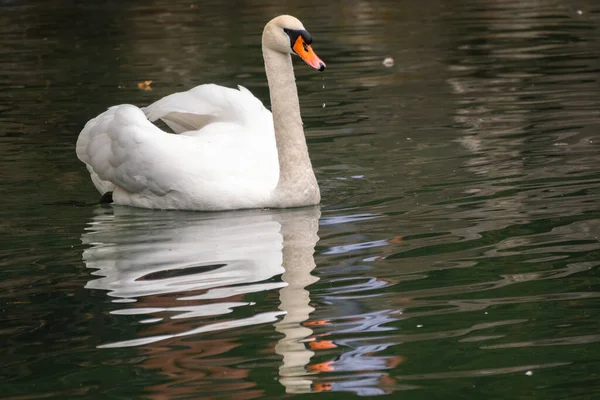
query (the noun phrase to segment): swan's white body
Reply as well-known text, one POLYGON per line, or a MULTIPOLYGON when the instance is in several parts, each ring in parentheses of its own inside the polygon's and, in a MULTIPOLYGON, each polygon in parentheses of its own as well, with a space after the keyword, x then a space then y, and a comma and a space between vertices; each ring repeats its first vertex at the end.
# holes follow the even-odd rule
POLYGON ((212 210, 249 208, 267 203, 269 195, 277 186, 279 175, 278 158, 271 113, 246 89, 235 90, 215 85, 202 85, 189 91, 168 96, 142 110, 132 105, 115 106, 88 122, 81 133, 77 145, 77 155, 86 164, 96 188, 102 193, 112 191, 114 203, 147 208, 212 210), (176 134, 168 134, 150 123, 162 117, 176 134))
POLYGON ((301 122, 297 93, 290 54, 290 39, 282 28, 304 30, 302 24, 294 17, 280 16, 268 23, 263 33, 263 52, 271 96, 273 115, 246 88, 232 89, 210 84, 168 96, 142 109, 132 105, 120 105, 112 107, 87 123, 77 139, 77 157, 86 164, 94 184, 100 193, 113 192, 113 203, 146 208, 203 210, 220 210, 265 207, 291 207, 317 204, 320 200, 319 190, 309 158, 301 122), (166 133, 151 123, 161 118, 176 134, 166 133))

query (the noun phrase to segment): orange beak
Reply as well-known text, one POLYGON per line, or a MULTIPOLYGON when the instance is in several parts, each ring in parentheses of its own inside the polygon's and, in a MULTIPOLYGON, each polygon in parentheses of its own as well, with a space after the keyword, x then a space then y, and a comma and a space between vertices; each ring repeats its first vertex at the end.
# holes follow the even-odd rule
POLYGON ((294 44, 293 49, 308 65, 320 71, 324 70, 326 65, 316 54, 312 49, 310 45, 305 42, 302 36, 298 36, 294 44))

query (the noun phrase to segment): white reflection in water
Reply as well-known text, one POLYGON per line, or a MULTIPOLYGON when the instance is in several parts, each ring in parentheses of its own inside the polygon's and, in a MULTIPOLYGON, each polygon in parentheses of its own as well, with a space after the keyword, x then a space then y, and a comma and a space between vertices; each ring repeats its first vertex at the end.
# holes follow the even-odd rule
POLYGON ((149 316, 139 322, 160 327, 157 334, 101 345, 101 348, 139 346, 170 339, 220 330, 244 327, 273 321, 275 329, 284 335, 275 347, 275 352, 284 358, 280 370, 280 380, 288 392, 310 392, 311 386, 306 367, 314 353, 308 349, 304 342, 313 332, 310 328, 302 326, 314 309, 309 306, 310 298, 306 286, 319 280, 310 273, 315 267, 313 255, 316 242, 320 212, 318 208, 273 211, 255 210, 221 213, 198 213, 164 212, 115 207, 114 209, 99 209, 82 236, 82 243, 91 245, 83 253, 83 260, 97 278, 89 281, 85 288, 105 290, 120 304, 125 300, 124 307, 111 312, 116 315, 138 315, 149 316), (178 326, 168 325, 168 320, 205 317, 231 313, 235 307, 252 307, 254 303, 242 300, 244 294, 279 289, 279 310, 254 313, 249 316, 207 323, 184 331, 169 332, 178 326), (282 281, 272 278, 282 275, 282 281))
POLYGON ((143 211, 115 207, 115 212, 96 215, 89 229, 82 237, 83 243, 93 245, 82 254, 88 268, 98 269, 92 274, 103 277, 87 283, 86 288, 108 290, 110 296, 127 299, 162 294, 207 290, 202 295, 180 298, 184 300, 230 297, 235 290, 243 293, 254 292, 281 287, 282 283, 261 283, 272 277, 283 273, 282 258, 282 240, 280 232, 280 223, 273 219, 273 214, 257 213, 246 215, 227 214, 223 217, 169 213, 148 214, 143 211), (217 288, 241 284, 245 286, 227 289, 223 294, 217 288))

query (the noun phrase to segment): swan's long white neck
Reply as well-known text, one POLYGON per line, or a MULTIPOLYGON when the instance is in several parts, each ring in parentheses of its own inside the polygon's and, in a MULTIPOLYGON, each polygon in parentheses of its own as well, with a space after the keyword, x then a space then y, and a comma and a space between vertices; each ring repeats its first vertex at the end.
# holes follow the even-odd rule
POLYGON ((316 204, 320 203, 320 191, 312 167, 304 134, 294 73, 290 54, 283 53, 269 49, 263 44, 263 54, 270 95, 280 170, 279 182, 275 191, 273 207, 290 207, 316 204))

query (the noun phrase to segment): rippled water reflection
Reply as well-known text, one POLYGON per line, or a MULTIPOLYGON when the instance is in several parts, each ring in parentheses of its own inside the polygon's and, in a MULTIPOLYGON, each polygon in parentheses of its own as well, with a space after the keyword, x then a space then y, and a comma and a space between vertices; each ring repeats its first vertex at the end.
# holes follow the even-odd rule
POLYGON ((274 398, 318 392, 341 396, 394 394, 409 398, 595 398, 600 392, 598 375, 600 187, 599 8, 596 2, 466 0, 453 2, 379 1, 278 3, 262 0, 229 8, 218 2, 104 2, 96 4, 0 1, 0 141, 2 237, 0 295, 3 351, 0 388, 5 398, 274 398), (320 207, 294 210, 205 213, 162 212, 103 206, 72 207, 73 201, 92 202, 98 197, 73 149, 78 132, 87 120, 114 103, 146 104, 169 93, 202 83, 243 84, 265 101, 268 97, 259 46, 263 22, 283 11, 299 16, 314 36, 314 46, 329 68, 323 75, 297 64, 296 70, 306 133, 324 201, 320 207), (137 82, 153 79, 151 92, 138 89, 137 82), (384 57, 394 57, 393 67, 382 66, 384 57))

